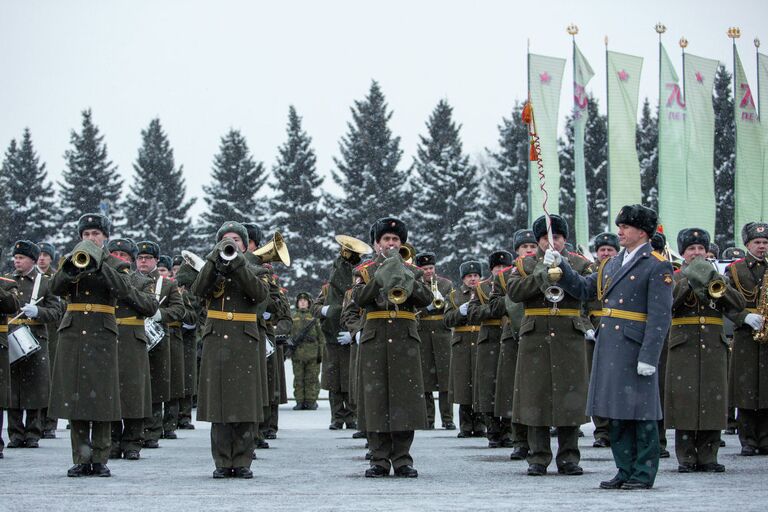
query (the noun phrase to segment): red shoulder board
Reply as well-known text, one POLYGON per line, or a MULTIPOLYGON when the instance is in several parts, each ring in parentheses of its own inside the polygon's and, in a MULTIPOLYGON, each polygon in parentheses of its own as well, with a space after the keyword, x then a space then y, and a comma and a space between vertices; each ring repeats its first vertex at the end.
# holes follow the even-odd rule
POLYGON ((735 260, 728 265, 728 267, 729 267, 736 263, 742 262, 746 260, 746 258, 741 258, 736 260, 735 260))
POLYGON ((682 269, 680 268, 675 270, 674 271, 675 274, 680 273, 682 269))
POLYGON ((17 283, 16 282, 15 280, 0 276, 0 280, 13 283, 17 283))
POLYGON ((374 262, 373 260, 369 260, 369 261, 363 263, 356 267, 354 270, 358 271, 369 266, 374 262))
POLYGON ((514 268, 514 265, 510 265, 502 269, 499 273, 503 273, 508 271, 514 268))
POLYGON ((570 251, 567 253, 571 256, 575 256, 585 260, 586 261, 590 262, 589 261, 586 257, 579 253, 570 251))

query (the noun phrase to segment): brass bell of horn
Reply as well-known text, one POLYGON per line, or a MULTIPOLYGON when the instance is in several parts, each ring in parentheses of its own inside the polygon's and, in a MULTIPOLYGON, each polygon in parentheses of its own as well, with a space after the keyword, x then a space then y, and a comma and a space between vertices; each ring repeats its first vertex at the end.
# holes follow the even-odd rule
POLYGON ((275 232, 270 242, 255 250, 253 254, 260 257, 262 262, 266 263, 274 261, 279 261, 286 266, 290 266, 291 261, 287 246, 282 236, 279 232, 275 232))

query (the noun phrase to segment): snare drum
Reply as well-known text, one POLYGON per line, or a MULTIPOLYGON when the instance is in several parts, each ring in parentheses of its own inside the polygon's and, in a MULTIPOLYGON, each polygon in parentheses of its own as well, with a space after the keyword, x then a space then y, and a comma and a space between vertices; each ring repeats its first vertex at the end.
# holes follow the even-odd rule
POLYGON ((39 341, 34 336, 28 325, 22 325, 9 334, 7 338, 8 342, 9 356, 10 365, 29 356, 39 351, 41 348, 39 341))
POLYGON ((150 318, 145 318, 145 332, 147 340, 147 350, 148 352, 154 349, 165 337, 165 332, 160 324, 150 318))

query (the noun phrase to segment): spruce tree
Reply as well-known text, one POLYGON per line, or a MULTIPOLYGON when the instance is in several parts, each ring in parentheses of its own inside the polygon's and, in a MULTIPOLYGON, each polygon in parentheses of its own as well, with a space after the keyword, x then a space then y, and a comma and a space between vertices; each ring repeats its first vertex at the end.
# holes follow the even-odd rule
POLYGON ((79 240, 76 228, 79 217, 85 213, 94 212, 106 213, 115 225, 121 222, 121 213, 118 208, 123 182, 119 176, 117 168, 108 158, 107 146, 97 126, 93 123, 91 109, 82 112, 81 132, 71 131, 70 141, 73 147, 65 152, 67 167, 62 173, 63 181, 59 183, 61 197, 60 204, 62 209, 60 225, 62 241, 70 247, 79 240))
POLYGON ((585 128, 585 170, 587 191, 589 222, 589 232, 596 234, 613 228, 612 219, 608 220, 607 197, 607 117, 599 114, 597 99, 590 94, 588 98, 588 118, 585 128))
POLYGON ((27 239, 36 242, 53 240, 57 234, 54 230, 56 225, 57 211, 55 206, 53 186, 47 178, 46 164, 40 162, 33 145, 30 130, 26 127, 19 147, 15 139, 11 141, 3 162, 1 172, 5 196, 3 220, 6 227, 5 237, 2 241, 2 246, 7 246, 20 239, 27 239))
POLYGON ((194 198, 185 201, 186 189, 182 166, 176 168, 172 149, 167 136, 162 127, 159 119, 152 119, 147 129, 141 131, 142 141, 136 161, 133 166, 135 174, 124 207, 126 218, 125 234, 137 240, 149 239, 157 242, 164 254, 174 255, 192 247, 193 233, 188 211, 195 202, 194 198))
POLYGON ((457 274, 460 263, 469 256, 477 257, 476 234, 479 225, 478 210, 479 183, 477 177, 477 167, 469 163, 469 157, 463 153, 460 130, 453 120, 453 109, 445 100, 441 100, 434 109, 427 123, 427 136, 421 136, 414 164, 415 175, 412 184, 413 196, 412 211, 408 218, 413 219, 414 243, 419 251, 426 250, 437 253, 441 266, 453 274, 457 274))
POLYGON ((355 102, 351 108, 352 122, 348 123, 348 131, 340 143, 340 158, 334 158, 336 169, 332 171, 332 177, 343 192, 341 198, 325 197, 332 210, 336 232, 343 233, 367 240, 369 226, 378 218, 389 215, 401 216, 409 201, 405 185, 407 172, 398 169, 402 154, 399 137, 394 137, 388 125, 392 115, 377 81, 372 81, 368 94, 364 100, 355 102))
POLYGON ((740 230, 742 226, 734 226, 735 130, 733 98, 731 92, 732 76, 723 65, 720 65, 715 76, 713 98, 713 104, 715 115, 715 135, 714 158, 715 180, 715 195, 717 206, 716 231, 715 240, 722 250, 734 245, 735 236, 740 230))
POLYGON ((327 264, 331 257, 330 246, 330 238, 325 221, 325 216, 320 204, 320 189, 324 180, 318 173, 316 167, 316 154, 311 146, 312 140, 302 127, 302 119, 297 113, 294 107, 290 105, 289 110, 286 141, 278 150, 279 154, 277 162, 273 169, 274 182, 270 183, 276 194, 270 201, 271 222, 284 237, 292 255, 291 266, 281 272, 281 284, 290 289, 292 296, 301 291, 315 292, 327 276, 327 264))
POLYGON ((636 141, 640 170, 642 197, 642 203, 648 207, 658 211, 658 115, 652 115, 649 101, 646 96, 642 109, 642 114, 637 130, 636 141))
POLYGON ((529 147, 528 128, 522 120, 522 104, 516 103, 509 118, 503 118, 499 127, 498 151, 485 150, 491 158, 492 165, 488 167, 483 180, 482 193, 483 200, 481 208, 483 223, 480 228, 480 237, 487 252, 501 247, 511 251, 513 234, 516 230, 528 227, 528 169, 529 147))
POLYGON ((265 171, 263 163, 254 161, 244 137, 238 130, 231 129, 228 133, 221 138, 219 152, 214 158, 211 179, 211 184, 203 187, 207 209, 201 216, 199 231, 202 247, 210 247, 217 231, 225 221, 247 222, 260 221, 265 217, 265 200, 257 201, 257 194, 266 181, 265 171))

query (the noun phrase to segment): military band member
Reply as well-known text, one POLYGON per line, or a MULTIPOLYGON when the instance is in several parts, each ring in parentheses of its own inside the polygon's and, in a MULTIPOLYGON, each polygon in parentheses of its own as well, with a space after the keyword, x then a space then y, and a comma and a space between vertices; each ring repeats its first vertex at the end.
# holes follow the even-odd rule
POLYGON ((482 416, 473 410, 473 377, 476 360, 476 343, 480 325, 469 321, 468 306, 481 275, 481 264, 477 261, 465 261, 460 266, 459 271, 462 284, 450 292, 445 308, 445 325, 452 329, 450 368, 450 386, 449 391, 453 397, 453 402, 459 405, 459 438, 476 437, 485 437, 486 431, 482 416))
POLYGON ((685 258, 681 270, 674 273, 675 283, 673 293, 672 318, 667 365, 666 390, 664 413, 666 427, 675 429, 675 447, 679 472, 722 472, 726 468, 716 460, 720 443, 720 431, 726 427, 727 406, 727 364, 728 347, 723 338, 723 314, 734 317, 743 310, 745 303, 741 294, 727 284, 712 262, 705 259, 710 249, 710 235, 705 229, 689 228, 680 231, 677 237, 678 252, 685 258))
MULTIPOLYGON (((553 300, 547 265, 542 261, 549 244, 546 216, 541 216, 533 222, 532 230, 539 246, 536 258, 524 258, 522 268, 516 268, 507 285, 509 299, 524 304, 524 316, 521 327, 515 382, 513 421, 528 425, 528 474, 532 476, 544 476, 552 459, 549 426, 557 426, 558 448, 556 459, 558 473, 569 475, 582 475, 578 443, 579 426, 587 421, 584 415, 587 391, 587 368, 584 335, 592 327, 583 315, 583 304, 580 298, 560 294, 562 301, 553 300)), ((578 275, 589 275, 592 271, 590 262, 578 254, 564 251, 564 245, 569 232, 567 223, 559 216, 551 215, 551 225, 553 252, 568 261, 578 275)))
POLYGON ((361 331, 359 352, 360 382, 365 408, 365 426, 372 455, 371 466, 365 473, 366 478, 388 476, 393 467, 395 476, 413 478, 418 476, 410 452, 415 430, 426 428, 426 415, 419 349, 414 344, 420 343, 416 323, 415 309, 429 305, 434 298, 429 288, 421 280, 421 272, 416 267, 405 264, 398 253, 402 243, 407 242, 408 230, 400 219, 388 217, 377 220, 373 227, 374 239, 382 251, 360 271, 363 282, 354 284, 352 298, 356 305, 365 310, 365 322, 361 331))
POLYGON ((144 426, 144 418, 152 417, 151 381, 144 319, 155 314, 159 306, 154 294, 154 281, 131 270, 130 265, 135 261, 138 251, 136 244, 130 239, 116 238, 107 242, 107 250, 111 255, 126 263, 120 270, 126 274, 132 289, 130 295, 118 299, 116 307, 116 320, 118 328, 118 353, 121 421, 112 422, 111 433, 111 448, 109 458, 114 459, 139 460, 144 426))
POLYGON ((507 287, 509 279, 522 267, 524 259, 530 257, 535 257, 538 249, 537 241, 532 230, 522 229, 515 232, 513 236, 513 247, 517 255, 514 265, 501 270, 495 275, 491 295, 491 300, 499 298, 505 302, 505 319, 503 323, 501 338, 499 360, 496 377, 495 414, 511 424, 512 451, 510 455, 510 460, 526 460, 529 451, 527 426, 516 422, 512 422, 513 410, 514 387, 518 350, 518 337, 523 317, 523 304, 512 302, 507 296, 507 287))
POLYGON ((746 251, 742 249, 735 247, 728 247, 723 252, 723 260, 730 261, 741 259, 746 257, 746 251))
POLYGON ((52 381, 49 407, 51 416, 70 420, 73 465, 66 474, 71 477, 93 475, 103 477, 112 476, 107 464, 110 447, 111 422, 121 420, 117 339, 118 331, 115 315, 116 300, 130 295, 131 288, 124 274, 116 270, 122 262, 105 251, 104 243, 109 236, 110 222, 107 217, 93 213, 82 215, 78 222, 78 232, 82 240, 64 260, 62 265, 51 280, 51 292, 68 301, 67 309, 59 328, 59 339, 52 381))
MULTIPOLYGON (((736 410, 733 404, 732 391, 733 380, 731 374, 733 369, 731 363, 733 351, 733 343, 735 328, 734 323, 730 319, 726 319, 724 330, 724 334, 729 341, 728 364, 729 400, 727 428, 725 429, 724 434, 729 435, 737 435, 738 422, 736 418, 736 410)), ((731 262, 746 257, 746 251, 736 247, 728 247, 722 253, 722 261, 727 262, 731 262)))
MULTIPOLYGON (((617 255, 621 249, 618 236, 610 232, 604 232, 594 237, 594 245, 596 256, 596 260, 598 264, 604 260, 609 259, 617 255)), ((596 299, 588 304, 589 313, 593 328, 588 331, 585 336, 587 351, 588 372, 591 377, 592 365, 596 340, 595 330, 599 327, 602 308, 601 303, 596 299)), ((593 447, 598 448, 605 448, 610 447, 610 438, 608 424, 608 419, 599 417, 592 417, 592 421, 595 427, 593 434, 594 438, 593 447)))
POLYGON ((3 426, 3 410, 7 408, 10 404, 10 370, 8 344, 7 338, 9 317, 19 310, 20 302, 18 295, 18 285, 15 280, 8 278, 0 277, 0 459, 3 458, 4 443, 2 434, 3 426))
POLYGON ((706 259, 715 260, 719 259, 720 253, 720 249, 718 245, 713 241, 710 241, 710 244, 709 249, 707 252, 706 259))
POLYGON ((502 329, 502 319, 506 314, 506 306, 504 297, 492 297, 492 290, 495 277, 498 273, 511 266, 514 258, 508 251, 500 250, 489 254, 489 265, 491 276, 477 284, 468 308, 468 318, 470 323, 480 323, 480 329, 477 340, 476 358, 473 376, 473 409, 476 414, 483 414, 487 429, 489 448, 512 447, 510 424, 508 420, 494 414, 496 397, 496 379, 498 367, 502 329))
POLYGON ((296 310, 293 315, 292 330, 292 340, 295 347, 291 356, 294 380, 293 379, 294 396, 296 403, 293 410, 316 410, 320 384, 319 378, 324 338, 318 322, 310 313, 311 297, 307 292, 300 292, 296 298, 296 310))
POLYGON ((186 262, 182 262, 174 272, 176 283, 179 288, 185 307, 185 316, 182 322, 182 332, 184 355, 184 396, 180 401, 180 406, 178 428, 184 430, 194 430, 195 426, 192 422, 192 413, 194 398, 197 393, 198 369, 197 361, 198 345, 198 332, 205 319, 205 309, 199 298, 191 294, 189 290, 197 276, 197 271, 186 262))
POLYGON ((741 229, 742 240, 747 250, 746 256, 741 260, 737 260, 727 267, 726 274, 734 286, 745 297, 746 307, 735 319, 734 343, 731 364, 731 389, 732 404, 738 409, 738 435, 742 447, 741 455, 748 456, 757 455, 768 455, 768 372, 764 370, 768 364, 768 343, 755 341, 754 337, 755 331, 764 331, 765 318, 757 308, 766 304, 764 281, 767 263, 766 256, 768 249, 768 223, 760 222, 749 222, 741 229))
POLYGON ((160 325, 165 333, 164 339, 149 352, 152 399, 152 417, 144 424, 143 448, 158 449, 160 437, 175 438, 175 432, 169 432, 168 436, 163 435, 164 421, 163 404, 172 401, 172 338, 173 334, 169 324, 175 324, 183 319, 185 310, 181 296, 175 283, 167 277, 169 270, 167 266, 159 266, 160 256, 160 247, 153 241, 142 241, 137 243, 138 253, 136 260, 136 267, 139 273, 153 280, 155 296, 161 305, 151 319, 160 325))
POLYGON ((39 271, 36 266, 40 251, 37 245, 28 240, 19 240, 14 245, 13 252, 15 272, 10 277, 17 282, 19 298, 21 302, 19 319, 9 321, 9 334, 26 325, 40 344, 40 350, 16 362, 11 366, 10 383, 10 404, 7 411, 8 421, 9 449, 22 447, 37 448, 43 431, 44 411, 47 407, 50 390, 50 362, 48 348, 47 323, 57 323, 61 316, 58 300, 50 291, 50 278, 39 271))
MULTIPOLYGON (((52 277, 56 270, 52 263, 56 260, 56 250, 53 244, 46 242, 41 242, 37 244, 40 249, 40 254, 37 260, 37 266, 39 271, 45 276, 52 277)), ((57 298, 56 303, 60 311, 58 318, 55 322, 51 322, 46 325, 48 337, 49 367, 52 374, 55 359, 59 322, 66 308, 66 304, 57 298)), ((43 418, 43 427, 42 439, 52 439, 56 438, 57 419, 49 417, 47 413, 47 400, 46 407, 42 412, 43 418)))
POLYGON ((445 309, 445 304, 453 289, 452 281, 436 274, 436 255, 431 252, 423 252, 415 255, 415 263, 423 272, 422 281, 432 289, 434 280, 438 291, 442 297, 442 304, 434 302, 425 308, 421 308, 418 314, 418 330, 421 343, 421 352, 422 372, 425 390, 425 399, 427 414, 427 429, 433 429, 435 424, 435 412, 434 391, 438 391, 438 400, 442 427, 447 430, 456 430, 453 420, 453 406, 449 398, 451 335, 451 330, 445 326, 443 313, 445 309))
MULTIPOLYGON (((171 362, 170 367, 171 375, 170 380, 171 384, 170 399, 163 403, 163 428, 162 439, 177 439, 177 432, 180 410, 180 401, 184 398, 185 390, 184 344, 183 340, 182 323, 187 320, 189 314, 184 306, 184 317, 178 320, 168 322, 171 362)), ((157 266, 158 274, 167 280, 176 281, 172 270, 173 266, 171 257, 166 255, 160 255, 157 266)), ((179 291, 179 295, 183 306, 185 302, 179 291)))
POLYGON ((597 272, 585 277, 578 275, 571 266, 553 251, 546 250, 544 265, 559 265, 564 275, 558 283, 568 295, 587 301, 596 298, 602 301, 603 309, 595 349, 586 411, 588 415, 608 418, 613 456, 618 469, 617 475, 610 481, 601 482, 600 489, 650 489, 654 484, 659 459, 658 420, 662 418, 657 369, 662 349, 670 326, 673 282, 671 263, 662 255, 653 251, 649 241, 658 227, 656 212, 640 204, 622 207, 615 220, 622 250, 617 256, 602 261, 597 272))
POLYGON ((248 246, 248 232, 241 223, 227 221, 216 233, 217 246, 206 256, 206 261, 190 291, 207 303, 207 318, 202 332, 203 352, 198 393, 198 420, 211 422, 211 450, 216 467, 213 478, 253 478, 251 467, 254 448, 254 434, 264 412, 260 359, 264 357, 259 341, 263 335, 258 324, 258 305, 269 297, 269 274, 266 269, 249 263, 243 254, 248 246))

